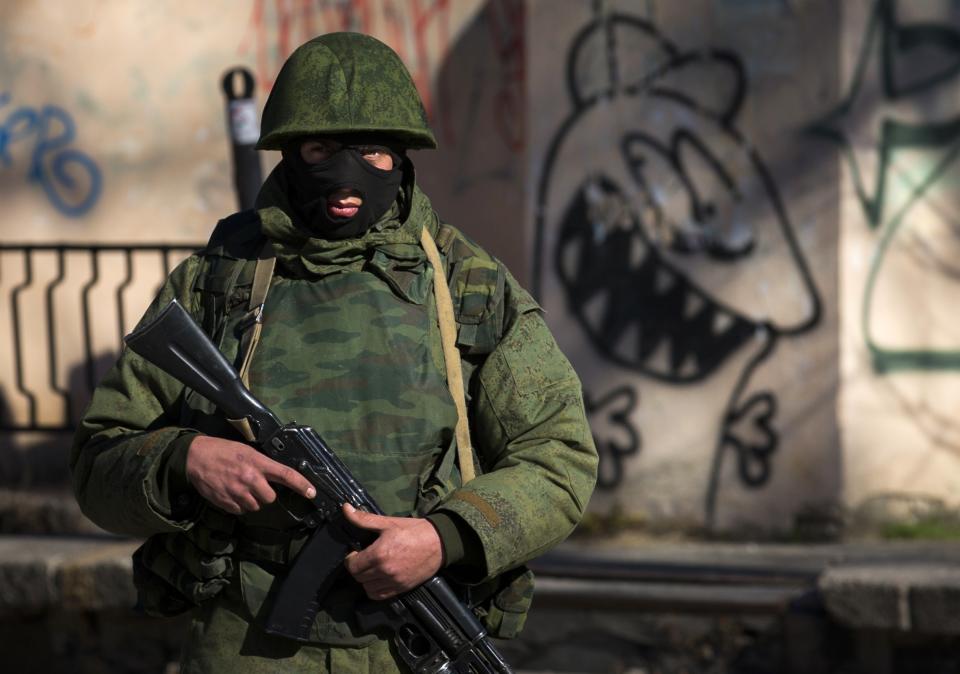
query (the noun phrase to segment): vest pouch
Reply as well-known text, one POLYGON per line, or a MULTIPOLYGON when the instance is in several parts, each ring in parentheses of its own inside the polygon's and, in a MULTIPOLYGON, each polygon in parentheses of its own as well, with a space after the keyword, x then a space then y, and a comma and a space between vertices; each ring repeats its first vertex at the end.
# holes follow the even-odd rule
POLYGON ((451 493, 462 485, 461 473, 457 464, 457 445, 455 437, 452 437, 437 461, 428 465, 428 469, 420 475, 415 512, 418 517, 425 517, 451 493))
POLYGON ((516 638, 523 628, 532 603, 535 582, 533 572, 525 566, 521 566, 504 573, 497 578, 497 588, 488 599, 480 603, 475 610, 491 636, 504 639, 516 638))
POLYGON ((203 272, 199 274, 194 284, 193 290, 200 294, 200 302, 202 315, 202 329, 217 343, 221 342, 224 318, 238 308, 244 308, 249 300, 253 279, 255 263, 248 260, 239 260, 221 257, 212 256, 207 259, 203 272))
POLYGON ((171 576, 179 575, 176 565, 167 558, 162 537, 174 534, 159 534, 149 538, 133 553, 132 560, 133 580, 137 595, 137 609, 149 616, 163 618, 174 617, 194 608, 195 604, 191 602, 185 594, 174 588, 170 581, 176 579, 171 576), (163 559, 159 569, 158 559, 163 559))
MULTIPOLYGON (((250 296, 255 264, 250 261, 214 256, 207 259, 204 271, 197 278, 193 285, 194 292, 200 294, 201 320, 203 330, 235 368, 239 368, 238 358, 239 337, 235 332, 237 323, 241 320, 250 296)), ((207 435, 243 441, 243 437, 225 418, 223 414, 207 399, 187 386, 182 402, 180 413, 180 425, 198 430, 207 435)))
POLYGON ((189 531, 159 534, 149 537, 133 554, 133 576, 138 595, 138 605, 148 615, 159 617, 171 617, 193 608, 220 593, 230 582, 234 568, 232 555, 235 549, 233 534, 234 519, 210 506, 203 510, 198 521, 189 531))
POLYGON ((452 263, 450 273, 450 289, 458 330, 456 344, 464 355, 485 355, 490 353, 500 341, 503 328, 503 301, 506 276, 504 268, 493 260, 487 260, 472 256, 456 260, 452 263))

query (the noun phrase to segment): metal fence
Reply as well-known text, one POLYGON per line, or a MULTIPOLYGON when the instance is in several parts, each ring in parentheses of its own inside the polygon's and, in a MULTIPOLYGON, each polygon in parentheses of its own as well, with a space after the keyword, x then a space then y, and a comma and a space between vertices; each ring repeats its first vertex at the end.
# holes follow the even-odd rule
POLYGON ((0 244, 0 360, 0 431, 72 431, 79 417, 95 385, 119 351, 122 337, 132 328, 173 266, 202 244, 60 244, 20 245, 0 244))

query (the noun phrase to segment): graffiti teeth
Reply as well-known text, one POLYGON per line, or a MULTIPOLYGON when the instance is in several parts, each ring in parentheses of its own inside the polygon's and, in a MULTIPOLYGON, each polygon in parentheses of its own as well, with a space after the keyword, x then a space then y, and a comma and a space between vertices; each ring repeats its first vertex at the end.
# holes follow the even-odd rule
POLYGON ((583 314, 586 319, 591 325, 598 326, 603 325, 607 312, 609 300, 608 294, 604 292, 598 293, 583 306, 583 314))
POLYGON ((654 289, 657 294, 662 295, 667 294, 673 287, 676 281, 675 276, 669 271, 664 268, 659 268, 656 273, 654 289))
POLYGON ((686 379, 694 377, 698 372, 698 367, 696 358, 693 353, 688 353, 680 362, 673 372, 675 376, 686 379))
POLYGON ((640 349, 641 330, 639 324, 633 323, 626 328, 615 342, 614 347, 614 354, 624 360, 631 362, 635 360, 640 349))
POLYGON ((645 365, 650 369, 657 372, 664 373, 672 371, 669 340, 665 339, 661 339, 656 343, 655 347, 646 360, 645 365))
POLYGON ((684 312, 684 318, 691 319, 699 315, 706 305, 706 301, 697 293, 691 292, 687 294, 685 299, 684 312))
POLYGON ((719 311, 714 314, 712 328, 714 335, 721 335, 728 331, 734 323, 734 317, 728 313, 719 311))

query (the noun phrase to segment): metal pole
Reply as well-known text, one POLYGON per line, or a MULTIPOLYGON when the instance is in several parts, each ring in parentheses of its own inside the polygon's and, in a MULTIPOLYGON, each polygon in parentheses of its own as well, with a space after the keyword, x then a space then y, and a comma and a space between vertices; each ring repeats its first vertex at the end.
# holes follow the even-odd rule
POLYGON ((259 154, 255 147, 259 134, 258 108, 254 95, 255 84, 254 77, 250 70, 244 67, 237 67, 227 71, 223 76, 222 85, 227 101, 227 119, 232 148, 234 179, 239 209, 244 210, 252 208, 263 180, 259 154), (239 79, 240 89, 236 89, 239 79))

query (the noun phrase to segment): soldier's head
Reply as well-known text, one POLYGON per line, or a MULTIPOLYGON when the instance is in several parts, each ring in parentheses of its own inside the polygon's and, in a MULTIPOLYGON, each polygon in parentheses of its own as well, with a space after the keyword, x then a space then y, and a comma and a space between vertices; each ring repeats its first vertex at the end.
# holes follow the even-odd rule
POLYGON ((391 207, 405 178, 412 181, 412 165, 406 155, 408 149, 436 148, 436 140, 428 124, 423 104, 407 70, 394 50, 374 38, 358 33, 342 32, 319 36, 296 49, 283 66, 264 108, 258 149, 281 150, 291 205, 305 224, 330 239, 361 235, 391 207))

